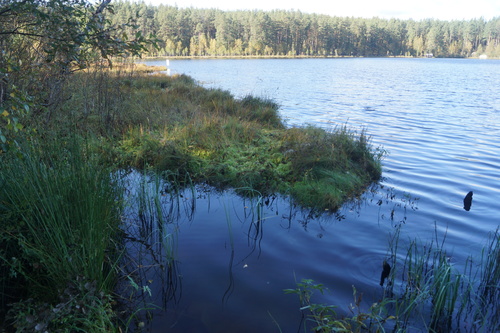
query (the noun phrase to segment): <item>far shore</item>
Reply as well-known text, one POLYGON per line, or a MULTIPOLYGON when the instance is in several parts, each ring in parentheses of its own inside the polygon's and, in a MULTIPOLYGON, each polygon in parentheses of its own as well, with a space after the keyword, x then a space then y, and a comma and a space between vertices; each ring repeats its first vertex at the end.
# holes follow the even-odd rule
POLYGON ((391 55, 387 56, 314 56, 298 55, 294 56, 286 55, 234 55, 221 56, 223 55, 215 56, 208 55, 202 56, 180 56, 159 55, 155 56, 145 56, 141 58, 135 58, 139 60, 170 59, 174 60, 181 59, 331 59, 354 58, 393 58, 436 59, 483 59, 496 60, 500 59, 499 57, 488 57, 484 55, 480 55, 472 57, 445 57, 423 56, 418 57, 412 56, 406 56, 402 55, 396 56, 391 55))

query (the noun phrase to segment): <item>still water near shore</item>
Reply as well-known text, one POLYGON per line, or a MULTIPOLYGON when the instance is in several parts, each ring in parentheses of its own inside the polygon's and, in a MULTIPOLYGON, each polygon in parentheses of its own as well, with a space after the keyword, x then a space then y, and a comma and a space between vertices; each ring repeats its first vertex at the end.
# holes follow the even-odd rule
MULTIPOLYGON (((281 105, 281 114, 289 126, 317 125, 329 129, 342 125, 358 130, 366 129, 375 147, 381 146, 389 153, 384 160, 383 179, 359 200, 347 204, 335 214, 318 217, 308 216, 307 212, 293 208, 286 197, 267 198, 261 202, 245 200, 229 192, 219 194, 198 188, 186 192, 176 201, 165 195, 161 206, 176 223, 170 223, 156 239, 174 253, 175 263, 170 269, 159 267, 142 249, 142 260, 149 261, 152 268, 144 272, 143 281, 149 281, 153 301, 164 309, 156 311, 148 329, 153 332, 241 332, 297 331, 301 323, 298 296, 284 294, 283 289, 295 287, 295 281, 307 278, 326 285, 331 291, 316 301, 339 305, 339 314, 348 314, 348 305, 353 302, 351 286, 364 293, 363 306, 367 307, 383 295, 379 282, 382 261, 388 256, 389 239, 401 224, 401 240, 418 238, 423 241, 446 237, 445 247, 452 263, 460 268, 468 256, 479 256, 490 232, 498 228, 500 205, 500 61, 460 59, 350 59, 244 59, 170 60, 171 74, 188 74, 205 86, 228 90, 239 98, 249 94, 271 98, 281 105), (470 191, 475 192, 470 211, 463 210, 463 198, 470 191)), ((139 181, 141 175, 131 174, 126 177, 133 184, 139 181)), ((128 222, 132 227, 137 220, 131 212, 128 222)), ((166 65, 163 61, 146 61, 150 65, 166 65)))

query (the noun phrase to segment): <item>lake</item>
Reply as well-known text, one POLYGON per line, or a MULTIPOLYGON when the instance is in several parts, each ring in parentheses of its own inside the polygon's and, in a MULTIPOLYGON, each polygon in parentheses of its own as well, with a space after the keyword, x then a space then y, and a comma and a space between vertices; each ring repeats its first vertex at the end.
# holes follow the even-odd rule
MULTIPOLYGON (((405 257, 404 245, 409 239, 446 241, 444 246, 451 265, 461 272, 469 256, 476 259, 492 233, 500 224, 500 61, 464 59, 348 58, 344 59, 214 59, 170 60, 170 74, 188 74, 206 87, 228 90, 239 98, 249 94, 270 98, 281 105, 281 114, 289 126, 318 125, 328 130, 344 125, 359 131, 364 129, 371 136, 373 147, 382 147, 388 153, 383 162, 383 179, 357 200, 347 203, 335 214, 317 216, 293 206, 289 198, 280 196, 250 200, 239 197, 230 192, 218 193, 197 185, 170 197, 167 185, 155 178, 132 173, 126 175, 133 196, 141 189, 162 194, 153 207, 161 207, 162 227, 152 227, 140 212, 145 206, 139 203, 132 205, 126 220, 128 227, 144 237, 140 243, 134 235, 128 245, 140 269, 129 268, 148 286, 136 292, 143 308, 158 306, 145 329, 151 332, 294 332, 303 327, 298 296, 285 294, 283 289, 294 288, 301 279, 311 279, 328 287, 328 293, 314 295, 315 301, 337 305, 339 315, 352 315, 348 308, 353 302, 353 285, 363 296, 361 307, 365 310, 383 296, 384 290, 379 284, 383 260, 389 258, 389 243, 398 230, 401 250, 395 259, 395 266, 401 265, 405 257), (470 191, 474 192, 471 210, 464 210, 463 198, 470 191), (168 264, 158 256, 171 258, 168 264)), ((165 60, 150 60, 149 65, 165 65, 165 60)))

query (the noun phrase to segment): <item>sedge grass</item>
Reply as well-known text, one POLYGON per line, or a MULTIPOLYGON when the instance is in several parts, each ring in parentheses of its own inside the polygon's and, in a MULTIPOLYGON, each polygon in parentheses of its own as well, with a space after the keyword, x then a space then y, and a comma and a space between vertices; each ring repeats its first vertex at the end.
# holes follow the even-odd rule
POLYGON ((388 283, 384 290, 384 296, 372 304, 367 312, 360 309, 360 295, 354 287, 354 303, 348 308, 355 311, 352 317, 339 317, 333 310, 335 306, 314 303, 312 296, 315 290, 324 291, 325 287, 310 280, 302 280, 295 289, 286 289, 285 293, 298 294, 302 311, 307 311, 313 323, 314 330, 322 332, 340 331, 359 332, 412 332, 416 331, 439 332, 496 332, 500 329, 499 308, 498 298, 500 293, 498 270, 500 254, 500 234, 498 228, 490 237, 477 261, 470 257, 465 264, 464 273, 460 273, 455 265, 451 264, 445 248, 445 236, 440 243, 437 238, 425 244, 416 239, 410 239, 405 249, 401 244, 399 229, 390 240, 390 248, 392 267, 388 283), (398 256, 398 251, 403 251, 406 255, 398 256))
MULTIPOLYGON (((328 131, 317 127, 287 128, 281 118, 278 104, 269 99, 249 96, 236 100, 229 92, 219 89, 204 89, 188 76, 172 76, 123 72, 101 73, 93 78, 89 73, 81 73, 74 78, 75 97, 67 100, 63 110, 77 110, 76 100, 87 105, 107 105, 107 108, 96 108, 91 112, 75 116, 82 128, 100 138, 95 145, 97 150, 111 163, 118 167, 152 168, 158 171, 167 171, 189 175, 196 182, 205 182, 220 188, 252 188, 264 194, 279 193, 292 195, 298 204, 312 208, 335 211, 345 201, 362 193, 366 186, 380 178, 382 151, 371 147, 369 138, 364 131, 357 133, 343 126, 328 131), (99 91, 109 91, 111 96, 120 96, 105 103, 94 86, 99 86, 99 91), (85 79, 86 85, 80 84, 85 79), (89 90, 83 95, 82 90, 89 90)), ((68 119, 63 112, 60 119, 68 119)))
MULTIPOLYGON (((436 239, 423 244, 417 240, 410 240, 403 263, 394 263, 393 269, 399 277, 399 289, 390 288, 395 291, 386 295, 391 302, 394 315, 397 319, 395 329, 406 331, 414 327, 424 328, 431 332, 451 332, 460 330, 465 332, 494 331, 498 330, 500 326, 498 318, 498 303, 489 297, 498 297, 499 289, 499 280, 495 275, 497 271, 499 248, 498 230, 496 230, 483 250, 477 266, 472 265, 473 260, 469 259, 464 264, 465 268, 464 273, 460 273, 456 267, 451 263, 445 247, 446 234, 440 243, 436 233, 436 239), (485 286, 490 286, 493 294, 485 293, 485 286), (402 264, 402 269, 397 271, 402 264)), ((397 246, 398 240, 390 246, 397 246)))
MULTIPOLYGON (((121 207, 120 202, 121 191, 119 183, 112 177, 109 169, 101 167, 98 157, 89 154, 84 143, 74 137, 66 143, 45 141, 42 145, 31 141, 31 147, 25 146, 20 153, 3 156, 2 165, 0 197, 3 232, 1 238, 2 244, 17 244, 0 252, 1 265, 9 271, 10 278, 2 278, 2 282, 8 286, 23 281, 24 296, 34 298, 41 302, 53 304, 63 297, 63 292, 72 285, 84 279, 86 286, 93 286, 94 297, 101 295, 108 295, 113 289, 116 279, 115 273, 120 254, 116 247, 117 234, 121 207)), ((22 303, 18 308, 23 306, 32 307, 29 303, 22 303)), ((110 305, 103 298, 102 306, 110 305)), ((67 320, 80 320, 73 316, 67 320)))
POLYGON ((0 197, 10 216, 9 220, 18 222, 22 229, 9 232, 11 236, 17 238, 26 258, 33 264, 37 263, 44 277, 41 281, 32 281, 40 289, 56 289, 62 287, 70 279, 80 275, 98 283, 98 288, 108 290, 112 284, 112 269, 108 251, 112 245, 119 219, 119 203, 120 193, 119 186, 111 176, 108 170, 99 165, 99 161, 95 157, 86 155, 82 147, 76 142, 66 147, 51 150, 52 156, 44 155, 42 147, 38 146, 27 150, 22 156, 5 159, 2 170, 2 187, 0 197))
POLYGON ((128 306, 134 307, 130 312, 129 318, 124 321, 125 327, 131 328, 134 322, 144 322, 151 314, 151 310, 158 309, 158 305, 153 305, 152 294, 160 292, 165 306, 169 300, 177 301, 182 291, 182 279, 179 271, 177 254, 179 222, 186 218, 192 219, 196 206, 196 189, 187 177, 167 172, 161 174, 152 172, 132 170, 119 172, 127 189, 125 197, 124 222, 121 227, 125 236, 125 244, 126 252, 121 263, 121 272, 126 279, 119 292, 121 298, 126 299, 128 306), (150 289, 149 282, 154 280, 163 281, 150 289))

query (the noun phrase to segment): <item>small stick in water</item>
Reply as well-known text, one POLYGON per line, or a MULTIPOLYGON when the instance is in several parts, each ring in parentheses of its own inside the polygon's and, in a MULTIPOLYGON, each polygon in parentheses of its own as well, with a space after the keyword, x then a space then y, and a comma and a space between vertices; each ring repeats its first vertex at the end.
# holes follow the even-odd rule
POLYGON ((391 269, 390 265, 388 264, 386 260, 384 260, 383 265, 383 270, 381 274, 381 278, 380 285, 383 286, 385 279, 389 276, 391 269))
POLYGON ((471 207, 472 203, 473 191, 470 191, 465 197, 463 201, 464 203, 464 209, 467 211, 469 211, 471 207))

